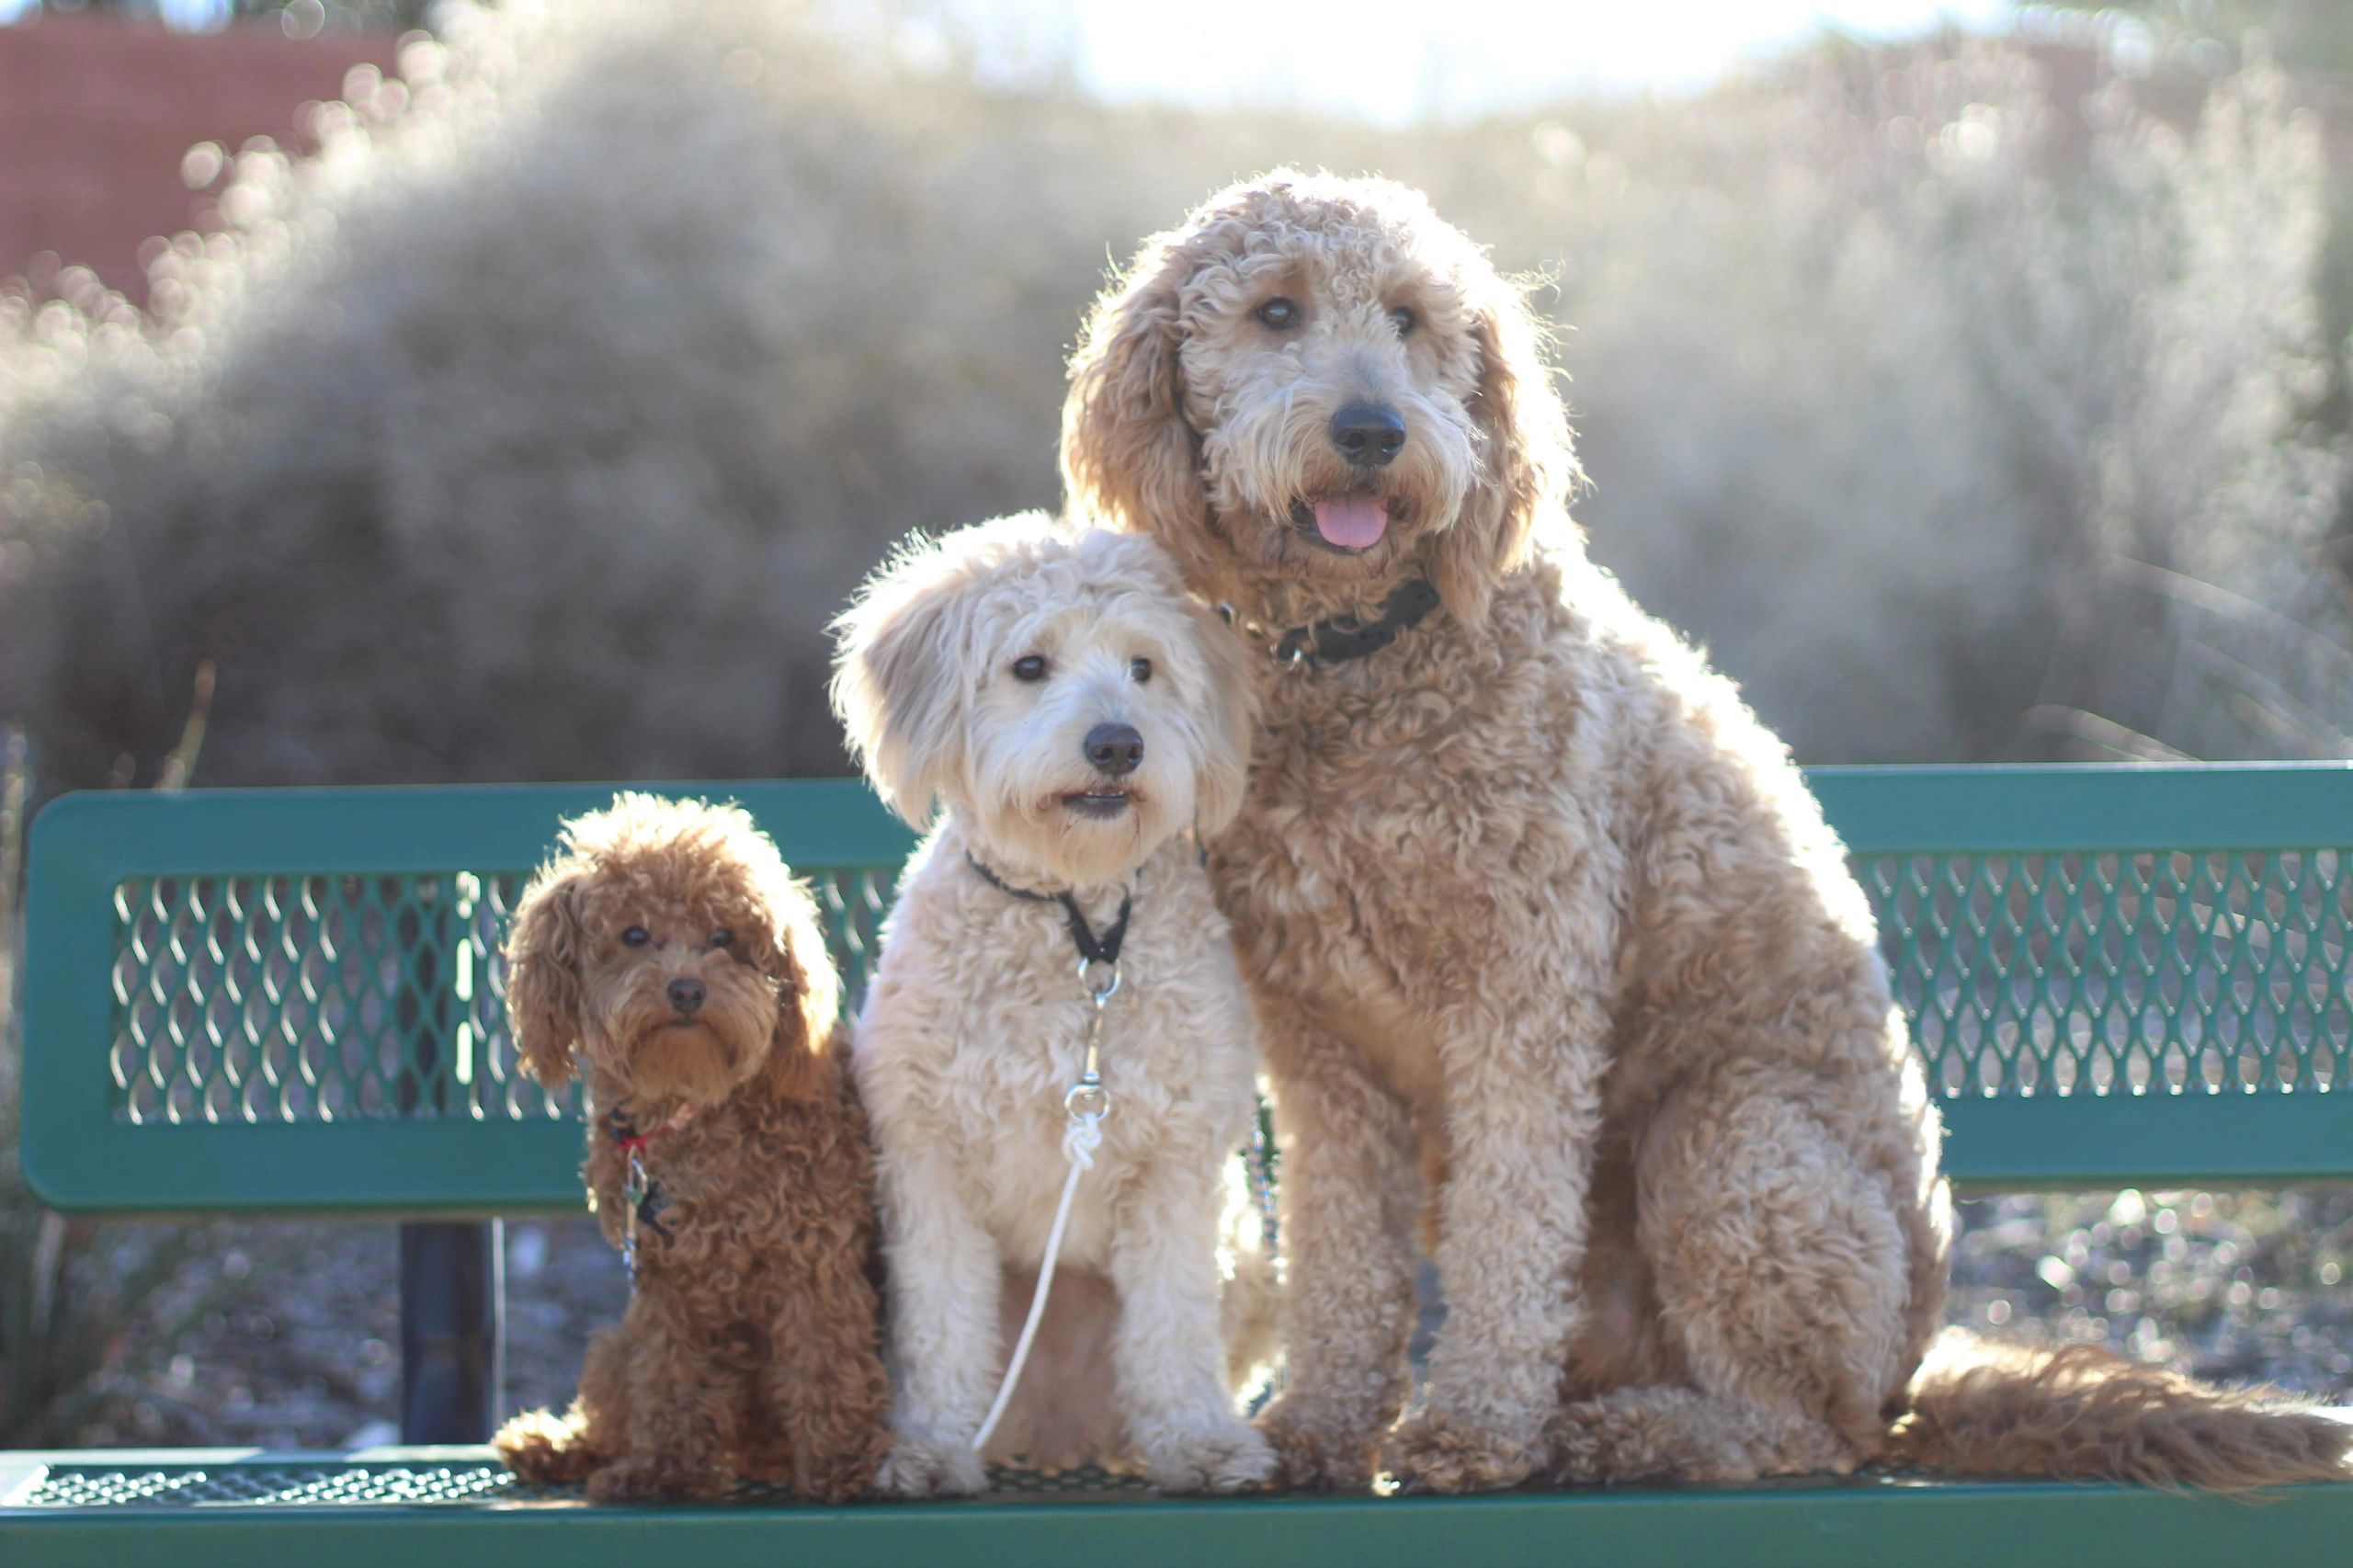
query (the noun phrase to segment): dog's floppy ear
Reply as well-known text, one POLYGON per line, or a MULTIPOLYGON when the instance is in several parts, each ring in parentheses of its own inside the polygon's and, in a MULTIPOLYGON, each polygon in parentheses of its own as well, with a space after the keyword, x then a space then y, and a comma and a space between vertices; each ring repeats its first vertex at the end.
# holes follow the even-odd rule
POLYGON ((570 1081, 580 1028, 581 987, 579 967, 585 941, 580 907, 589 872, 580 860, 567 857, 541 868, 530 881, 516 908, 505 949, 506 971, 506 1006, 510 1032, 521 1064, 540 1083, 551 1090, 570 1081))
POLYGON ((1480 361, 1479 381, 1470 409, 1480 434, 1483 472, 1451 526, 1432 539, 1430 574, 1446 605, 1461 619, 1474 626, 1483 620, 1495 585, 1526 560, 1538 520, 1546 508, 1559 506, 1578 474, 1565 410, 1543 352, 1543 337, 1518 285, 1483 267, 1470 304, 1480 361))
POLYGON ((1119 284, 1097 300, 1069 365, 1070 384, 1063 410, 1060 450, 1062 472, 1072 509, 1107 524, 1154 537, 1176 555, 1194 582, 1206 582, 1214 563, 1207 535, 1211 524, 1196 437, 1185 417, 1178 355, 1182 341, 1180 290, 1194 263, 1182 234, 1171 233, 1150 239, 1119 284))
POLYGON ((965 741, 961 710, 968 618, 961 594, 968 572, 939 545, 917 538, 883 563, 835 623, 837 665, 828 690, 853 754, 886 804, 917 829, 929 825, 936 798, 949 790, 963 771, 965 741))
POLYGON ((1215 614, 1197 604, 1190 606, 1211 682, 1205 752, 1197 791, 1196 826, 1206 838, 1222 831, 1241 811, 1246 793, 1249 766, 1257 731, 1259 664, 1243 637, 1215 614))
POLYGON ((838 1014, 839 981, 825 945, 817 905, 810 888, 778 862, 772 875, 764 878, 763 919, 752 936, 752 951, 745 955, 779 986, 779 1017, 762 1077, 779 1096, 795 1099, 810 1098, 824 1080, 823 1066, 832 1045, 838 1014))

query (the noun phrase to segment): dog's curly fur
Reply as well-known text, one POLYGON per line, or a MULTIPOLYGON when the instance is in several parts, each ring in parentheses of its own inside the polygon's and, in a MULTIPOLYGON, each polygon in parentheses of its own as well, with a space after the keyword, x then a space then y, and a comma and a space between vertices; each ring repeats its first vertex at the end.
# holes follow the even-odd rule
POLYGON ((1284 1136, 1290 1387, 1263 1418, 1294 1484, 1361 1487, 1381 1461, 1406 1483, 1442 1491, 1500 1487, 1524 1480, 1736 1479, 1901 1460, 1948 1469, 2116 1476, 2223 1489, 2341 1474, 2350 1427, 2223 1394, 2092 1349, 2011 1360, 1967 1345, 1921 1369, 1941 1315, 1950 1223, 1937 1118, 1879 955, 1870 911, 1795 766, 1726 681, 1587 560, 1564 508, 1576 472, 1564 412, 1522 294, 1411 190, 1283 172, 1223 192, 1145 249, 1094 312, 1074 360, 1062 455, 1074 502, 1167 544, 1196 587, 1260 630, 1375 610, 1400 580, 1429 578, 1444 608, 1370 658, 1268 674, 1248 801, 1212 868, 1253 982, 1284 1136), (1450 1315, 1429 1361, 1427 1408, 1401 1425, 1417 1212, 1438 1262, 1450 1315), (1339 407, 1385 402, 1404 415, 1407 442, 1388 468, 1350 465, 1325 430, 1339 407), (1370 548, 1336 550, 1318 521, 1335 502, 1387 515, 1370 548))
POLYGON ((592 1110, 585 1182, 608 1241, 623 1237, 625 1158, 610 1123, 617 1113, 651 1138, 642 1155, 662 1202, 639 1227, 640 1273, 625 1318, 590 1343, 576 1403, 564 1417, 532 1411, 506 1424, 495 1445, 518 1476, 543 1483, 583 1482, 593 1498, 711 1496, 727 1491, 737 1473, 830 1501, 867 1493, 885 1450, 888 1390, 880 1358, 877 1297, 868 1272, 874 1244, 871 1157, 863 1118, 839 1060, 837 986, 811 895, 742 809, 627 794, 563 825, 560 856, 538 872, 518 903, 506 952, 507 1013, 522 1064, 551 1088, 585 1071, 592 1110), (704 1000, 687 1009, 672 995, 673 982, 700 983, 704 1000))
POLYGON ((969 853, 1006 883, 1071 892, 1099 933, 1133 892, 1117 991, 1106 1012, 1101 1074, 1113 1103, 1094 1164, 1077 1187, 1042 1351, 987 1457, 1136 1462, 1164 1490, 1230 1491, 1263 1481, 1274 1466, 1267 1443, 1235 1411, 1221 1319, 1220 1230, 1227 1170, 1253 1115, 1254 1034, 1229 933, 1187 829, 1222 827, 1239 804, 1255 718, 1239 642, 1184 595, 1175 567, 1150 540, 1102 532, 1076 534, 1027 514, 912 547, 884 566, 845 618, 835 696, 854 747, 883 797, 920 826, 946 809, 904 870, 853 1046, 853 1067, 874 1119, 890 1281, 896 1443, 882 1480, 900 1494, 971 1492, 985 1483, 973 1439, 997 1383, 1065 1179, 1063 1091, 1078 1077, 1090 1008, 1062 908, 993 886, 966 860, 969 853), (1103 722, 1132 725, 1143 748, 1134 771, 1108 777, 1086 754, 1091 730, 1103 722))

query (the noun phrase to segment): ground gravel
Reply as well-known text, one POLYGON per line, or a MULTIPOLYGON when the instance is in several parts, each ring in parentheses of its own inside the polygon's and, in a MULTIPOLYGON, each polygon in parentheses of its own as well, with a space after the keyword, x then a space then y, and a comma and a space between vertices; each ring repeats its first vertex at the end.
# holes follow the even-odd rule
MULTIPOLYGON (((1949 1316, 1981 1332, 2044 1342, 2093 1338, 2220 1381, 2265 1383, 2334 1403, 2353 1402, 2353 1190, 2258 1194, 2143 1193, 1996 1198, 1963 1203, 1949 1316)), ((192 1263, 125 1331, 117 1391, 78 1437, 85 1445, 217 1444, 331 1449, 396 1440, 399 1398, 397 1228, 388 1223, 233 1223, 188 1228, 192 1263)), ((618 1259, 585 1218, 505 1226, 508 1303, 505 1410, 567 1401, 587 1334, 620 1314, 627 1295, 618 1259)))

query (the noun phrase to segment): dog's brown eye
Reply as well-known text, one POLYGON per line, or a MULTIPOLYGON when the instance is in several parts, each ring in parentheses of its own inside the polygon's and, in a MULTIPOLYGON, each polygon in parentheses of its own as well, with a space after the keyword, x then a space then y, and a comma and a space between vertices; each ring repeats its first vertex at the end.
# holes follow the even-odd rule
POLYGON ((1288 298, 1278 297, 1262 303, 1254 312, 1255 318, 1270 330, 1284 331, 1295 324, 1298 318, 1298 306, 1288 298))
POLYGON ((632 926, 625 930, 621 935, 621 940, 625 946, 634 948, 644 947, 650 940, 650 934, 643 926, 632 926))
POLYGON ((1132 679, 1139 684, 1148 683, 1151 679, 1154 672, 1151 661, 1147 658, 1139 656, 1131 661, 1131 675, 1132 679))
POLYGON ((1047 667, 1046 661, 1042 655, 1029 654, 1016 660, 1011 666, 1012 674, 1019 680, 1032 683, 1044 679, 1047 667))
POLYGON ((1418 317, 1411 308, 1400 307, 1389 312, 1389 318, 1400 337, 1410 335, 1418 324, 1418 317))
POLYGON ((711 934, 709 940, 710 947, 713 949, 725 949, 731 947, 734 940, 733 932, 726 928, 720 928, 711 934))

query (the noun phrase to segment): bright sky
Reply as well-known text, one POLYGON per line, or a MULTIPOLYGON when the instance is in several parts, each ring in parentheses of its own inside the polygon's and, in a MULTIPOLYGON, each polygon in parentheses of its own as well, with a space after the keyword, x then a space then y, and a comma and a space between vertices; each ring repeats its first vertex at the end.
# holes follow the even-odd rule
POLYGON ((1803 39, 1823 27, 1881 36, 1916 34, 1947 20, 1979 28, 1998 23, 2014 9, 2011 0, 1331 0, 1313 5, 1286 0, 1027 0, 1025 24, 1040 37, 1074 36, 1081 79, 1108 95, 1220 103, 1259 101, 1348 111, 1394 122, 1428 111, 1453 117, 1574 88, 1677 87, 1701 85, 1747 55, 1803 39))
MULTIPOLYGON (((1995 24, 2013 9, 2012 0, 946 0, 946 8, 983 35, 1001 38, 1012 56, 1074 57, 1083 82, 1105 95, 1217 105, 1251 102, 1337 110, 1395 122, 1427 113, 1459 117, 1576 88, 1632 89, 1699 85, 1746 56, 1800 40, 1824 27, 1881 36, 1918 33, 1948 20, 1976 28, 1995 24)), ((157 0, 167 19, 185 27, 220 26, 230 0, 157 0)), ((31 0, 0 0, 0 23, 14 18, 31 0)))

